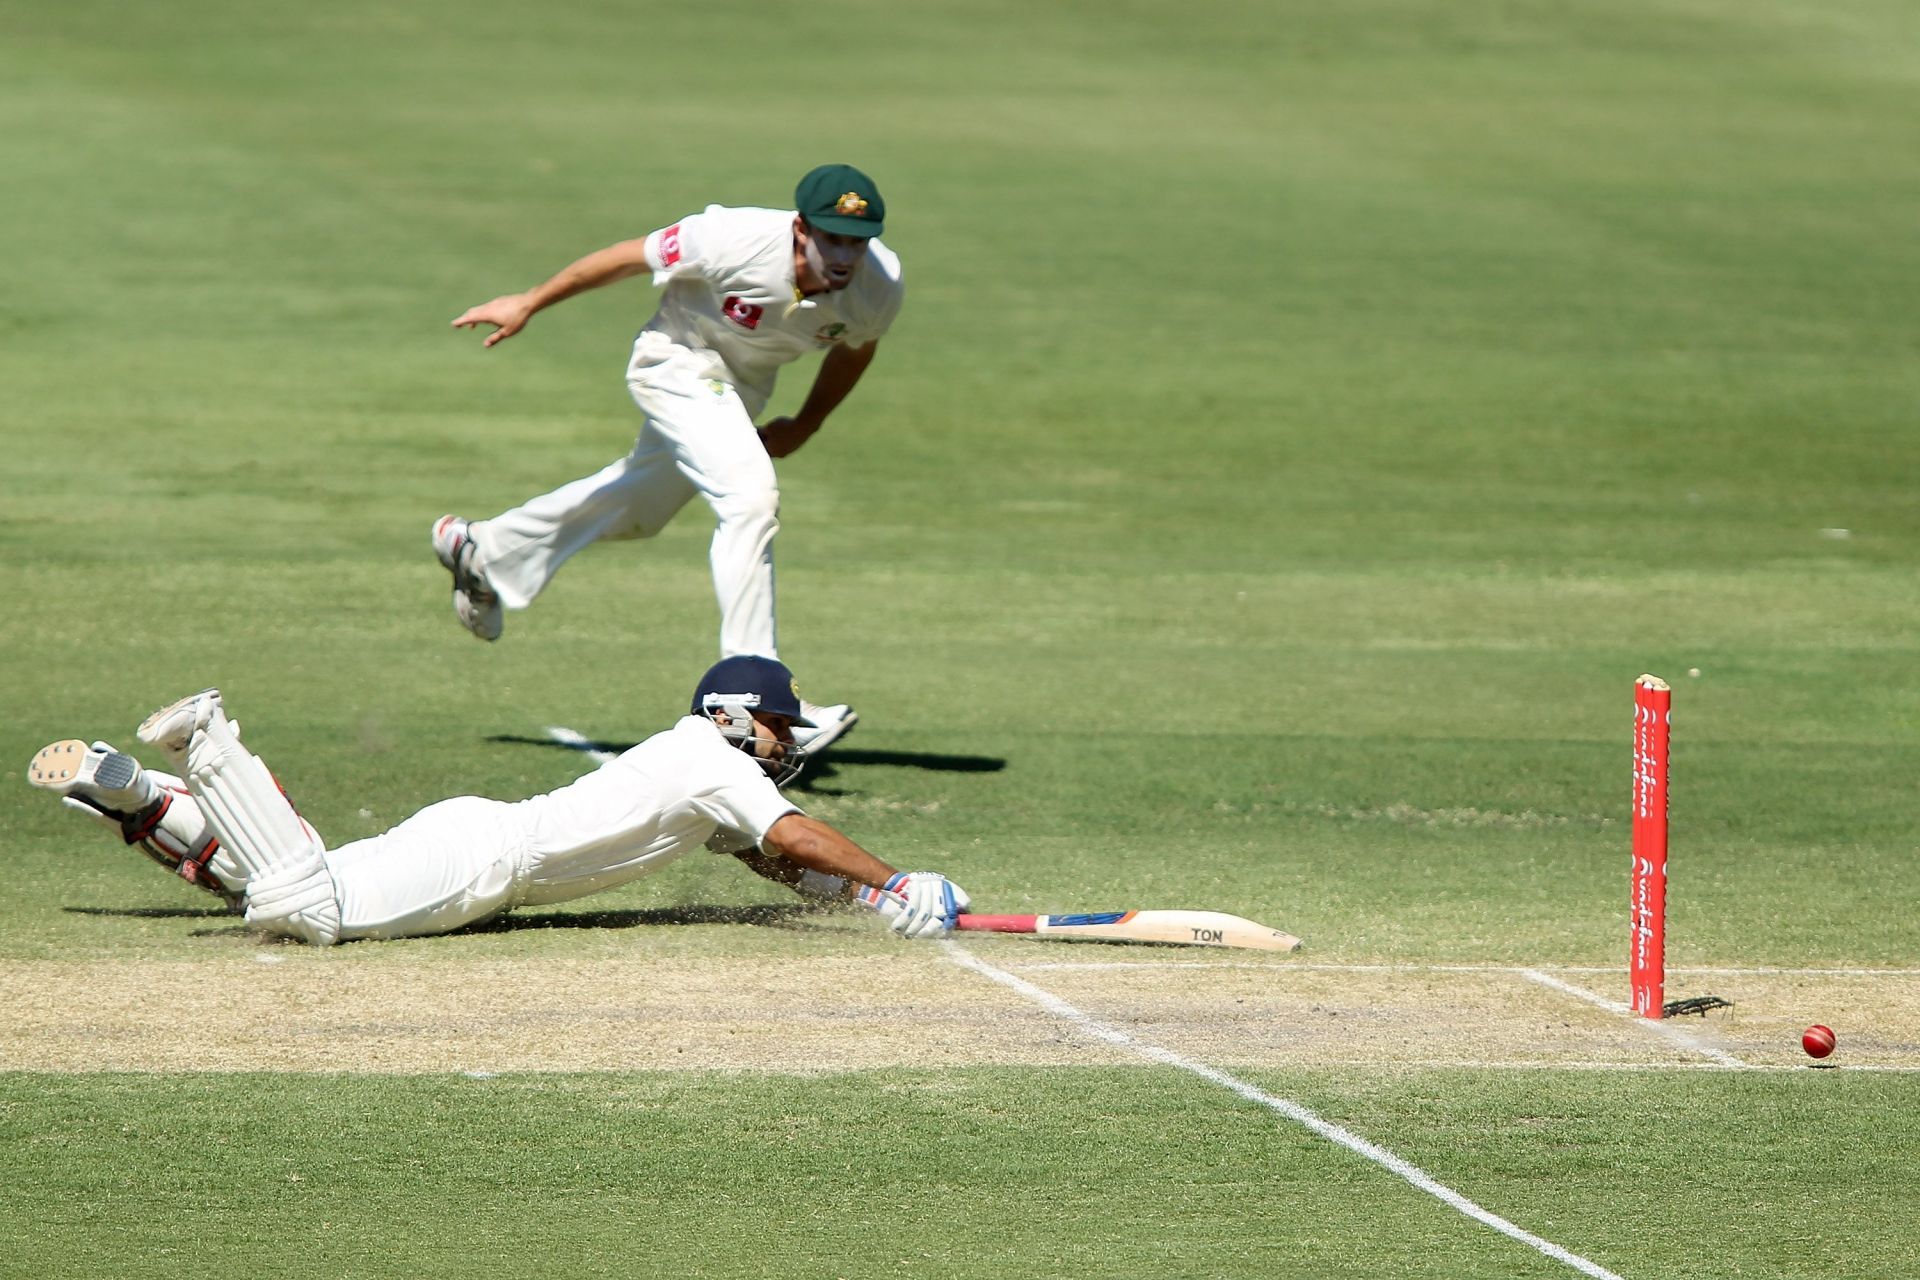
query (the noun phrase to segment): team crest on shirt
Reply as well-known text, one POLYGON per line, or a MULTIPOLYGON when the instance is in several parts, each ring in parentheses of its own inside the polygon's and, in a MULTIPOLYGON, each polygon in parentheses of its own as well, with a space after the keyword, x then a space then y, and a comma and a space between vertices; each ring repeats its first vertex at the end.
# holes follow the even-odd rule
POLYGON ((843 216, 864 217, 868 208, 868 201, 855 192, 850 191, 841 195, 836 203, 835 212, 843 216))
POLYGON ((814 336, 816 343, 823 346, 829 345, 840 340, 847 328, 846 324, 841 322, 835 322, 818 328, 814 336))

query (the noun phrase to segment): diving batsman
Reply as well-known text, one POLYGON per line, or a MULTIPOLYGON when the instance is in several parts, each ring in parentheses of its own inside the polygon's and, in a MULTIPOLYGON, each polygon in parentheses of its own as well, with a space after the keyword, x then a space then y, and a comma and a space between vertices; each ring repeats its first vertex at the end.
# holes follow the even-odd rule
POLYGON ((630 882, 701 848, 736 855, 754 871, 813 899, 858 901, 880 912, 893 930, 911 939, 946 935, 969 905, 968 895, 937 872, 900 872, 827 823, 809 817, 780 791, 806 761, 793 732, 807 721, 790 670, 772 658, 740 654, 713 665, 695 687, 688 715, 585 776, 551 792, 514 803, 465 795, 431 804, 381 835, 330 848, 291 803, 261 759, 246 749, 215 688, 191 695, 153 713, 136 731, 140 741, 163 752, 175 772, 153 771, 106 743, 67 739, 42 748, 28 767, 28 781, 106 825, 169 869, 234 906, 256 930, 316 945, 441 934, 521 908, 574 900, 630 882))

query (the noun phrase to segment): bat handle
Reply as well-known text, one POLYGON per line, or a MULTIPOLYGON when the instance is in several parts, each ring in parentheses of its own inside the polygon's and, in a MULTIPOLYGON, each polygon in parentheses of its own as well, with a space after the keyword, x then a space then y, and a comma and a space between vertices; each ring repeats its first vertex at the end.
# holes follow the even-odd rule
POLYGON ((1036 932, 1036 915, 997 915, 959 914, 956 919, 955 928, 959 931, 983 931, 1030 934, 1036 932))

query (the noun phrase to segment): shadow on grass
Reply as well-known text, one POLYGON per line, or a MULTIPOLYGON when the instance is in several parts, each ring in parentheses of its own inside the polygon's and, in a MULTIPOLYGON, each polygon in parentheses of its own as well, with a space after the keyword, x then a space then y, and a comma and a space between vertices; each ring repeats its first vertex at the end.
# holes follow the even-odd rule
MULTIPOLYGON (((813 779, 834 777, 836 764, 899 767, 942 772, 987 773, 1003 771, 1007 766, 1007 760, 997 757, 918 752, 901 752, 834 747, 819 760, 811 762, 794 787, 804 790, 813 779)), ((630 742, 599 741, 562 742, 549 738, 497 733, 486 738, 489 742, 540 747, 581 753, 594 752, 622 753, 638 744, 630 742)))
POLYGON ((535 914, 511 914, 466 926, 460 933, 487 933, 545 929, 614 929, 716 925, 746 925, 775 928, 810 929, 811 922, 836 913, 812 904, 798 902, 790 904, 765 904, 738 906, 692 905, 659 908, 570 911, 546 911, 535 914))
POLYGON ((62 909, 67 913, 85 915, 140 918, 172 919, 221 918, 236 914, 221 908, 178 908, 174 907, 128 908, 87 907, 69 906, 62 909))
MULTIPOLYGON (((687 905, 661 908, 570 911, 541 911, 517 915, 509 914, 469 925, 453 933, 466 934, 562 929, 619 929, 719 925, 744 925, 811 932, 816 921, 850 913, 849 909, 802 902, 788 904, 722 905, 687 905)), ((62 909, 71 914, 129 918, 234 920, 237 914, 216 908, 142 907, 117 908, 68 906, 62 909)), ((253 933, 249 927, 237 921, 228 927, 196 929, 189 936, 206 937, 253 933)))
POLYGON ((786 789, 826 795, 846 795, 847 790, 823 790, 816 784, 840 776, 836 765, 870 765, 902 767, 941 772, 977 773, 998 772, 1006 768, 1007 760, 997 757, 853 749, 836 747, 814 760, 809 761, 800 774, 786 789))

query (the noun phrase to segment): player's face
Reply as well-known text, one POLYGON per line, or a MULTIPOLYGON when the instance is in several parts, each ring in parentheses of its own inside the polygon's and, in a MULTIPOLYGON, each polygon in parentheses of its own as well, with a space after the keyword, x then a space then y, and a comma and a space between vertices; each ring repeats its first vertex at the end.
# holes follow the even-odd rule
POLYGON ((849 285, 868 248, 869 239, 828 232, 812 227, 801 218, 796 218, 795 235, 800 258, 798 283, 803 293, 814 293, 844 289, 849 285))
POLYGON ((786 716, 767 712, 755 712, 752 717, 755 736, 754 754, 758 759, 778 761, 786 756, 786 746, 793 742, 792 719, 786 716))

